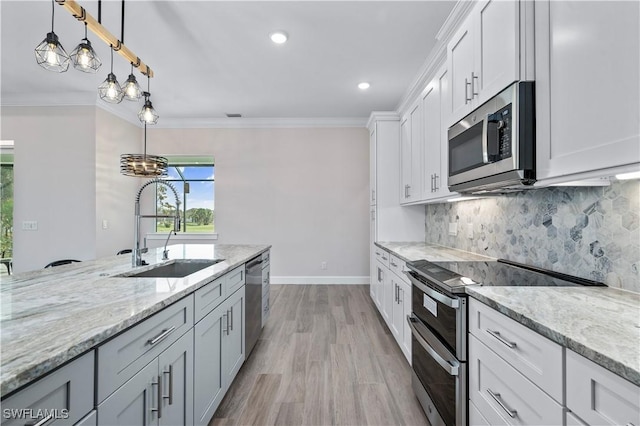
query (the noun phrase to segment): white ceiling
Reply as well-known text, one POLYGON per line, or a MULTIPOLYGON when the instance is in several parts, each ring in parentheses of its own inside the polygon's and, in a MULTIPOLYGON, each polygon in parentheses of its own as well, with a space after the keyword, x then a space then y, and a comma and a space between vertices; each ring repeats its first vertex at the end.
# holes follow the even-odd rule
MULTIPOLYGON (((124 43, 154 70, 155 76, 151 81, 152 101, 160 116, 159 124, 222 119, 226 113, 240 113, 248 119, 284 118, 347 119, 368 117, 372 110, 394 110, 413 81, 436 43, 435 36, 454 6, 453 1, 168 1, 145 1, 127 0, 124 43), (274 45, 267 35, 277 29, 285 29, 291 37, 285 45, 274 45), (369 81, 372 87, 366 91, 358 90, 357 83, 369 81)), ((71 68, 63 75, 47 71, 36 65, 33 50, 51 28, 51 1, 1 1, 0 5, 1 21, 1 92, 3 105, 95 104, 97 87, 105 78, 109 68, 109 48, 93 34, 88 35, 104 64, 97 74, 86 74, 71 68)), ((55 31, 69 54, 83 36, 83 26, 62 7, 55 4, 55 31)), ((120 37, 121 1, 102 1, 102 22, 115 36, 120 37)), ((130 65, 117 53, 114 57, 114 72, 122 84, 130 71, 130 65)), ((110 108, 133 118, 141 105, 126 101, 110 108)), ((87 11, 97 18, 97 1, 80 0, 87 11)), ((146 78, 136 72, 139 81, 146 87, 146 78)))

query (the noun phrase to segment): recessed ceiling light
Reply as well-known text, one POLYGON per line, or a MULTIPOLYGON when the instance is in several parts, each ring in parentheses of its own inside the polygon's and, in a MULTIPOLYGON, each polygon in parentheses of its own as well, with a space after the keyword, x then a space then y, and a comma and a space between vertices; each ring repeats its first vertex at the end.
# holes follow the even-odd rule
POLYGON ((284 31, 281 30, 273 32, 269 35, 272 41, 277 44, 281 44, 285 43, 288 39, 288 34, 284 31))
POLYGON ((362 82, 358 84, 358 88, 362 90, 365 90, 369 88, 370 87, 370 83, 366 82, 362 82))

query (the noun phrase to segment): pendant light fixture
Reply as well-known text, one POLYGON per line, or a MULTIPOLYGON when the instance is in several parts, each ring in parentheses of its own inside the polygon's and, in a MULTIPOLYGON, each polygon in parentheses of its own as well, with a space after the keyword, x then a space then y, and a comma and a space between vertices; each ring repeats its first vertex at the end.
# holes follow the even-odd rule
POLYGON ((140 111, 139 110, 138 116, 140 121, 146 124, 152 124, 152 125, 157 123, 159 117, 152 105, 150 99, 150 94, 149 90, 150 86, 150 79, 148 76, 148 86, 147 91, 143 92, 144 98, 145 96, 145 101, 144 105, 140 111))
POLYGON ((111 55, 111 70, 104 82, 98 87, 98 91, 100 98, 110 103, 120 103, 124 97, 124 93, 113 71, 113 45, 110 45, 111 55))
POLYGON ((68 71, 70 60, 69 56, 59 41, 58 37, 54 31, 54 17, 55 5, 53 0, 52 1, 52 29, 50 33, 47 33, 46 37, 35 49, 35 55, 38 65, 48 70, 60 73, 68 71))
POLYGON ((101 60, 100 60, 87 37, 87 24, 85 21, 85 36, 78 45, 72 52, 70 56, 73 63, 74 68, 80 71, 88 73, 94 73, 99 69, 102 64, 101 60))
POLYGON ((141 98, 142 94, 142 90, 139 85, 133 72, 133 63, 131 63, 131 73, 126 81, 122 87, 124 94, 125 99, 132 101, 137 101, 141 98))
POLYGON ((158 177, 167 176, 168 168, 168 162, 167 158, 146 153, 147 136, 147 124, 145 121, 144 126, 144 154, 122 154, 120 162, 120 171, 123 175, 135 177, 158 177))

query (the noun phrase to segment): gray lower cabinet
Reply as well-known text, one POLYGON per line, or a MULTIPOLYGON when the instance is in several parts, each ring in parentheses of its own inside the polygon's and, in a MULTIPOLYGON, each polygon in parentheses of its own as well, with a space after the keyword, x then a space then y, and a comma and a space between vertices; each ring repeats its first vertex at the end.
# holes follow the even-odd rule
POLYGON ((23 425, 28 424, 64 425, 73 424, 79 421, 93 409, 94 382, 94 351, 91 351, 50 374, 40 379, 2 401, 2 414, 0 422, 3 426, 23 425))
POLYGON ((220 305, 208 314, 194 326, 195 369, 196 373, 194 380, 194 425, 207 425, 243 363, 245 358, 244 341, 244 331, 245 287, 243 286, 220 305))
POLYGON ((191 329, 143 368, 98 406, 98 425, 183 425, 192 424, 193 420, 193 330, 191 329))

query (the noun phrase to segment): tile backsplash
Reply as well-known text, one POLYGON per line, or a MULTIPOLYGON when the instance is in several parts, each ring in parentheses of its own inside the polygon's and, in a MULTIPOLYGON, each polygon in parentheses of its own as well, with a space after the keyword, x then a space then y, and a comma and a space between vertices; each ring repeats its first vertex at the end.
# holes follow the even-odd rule
POLYGON ((613 182, 609 187, 559 187, 531 190, 507 195, 457 202, 427 205, 425 221, 426 242, 438 244, 494 257, 503 258, 602 282, 610 286, 640 293, 640 181, 635 181, 613 182), (457 236, 449 235, 449 223, 457 222, 457 236), (473 238, 467 236, 472 226, 473 238))

